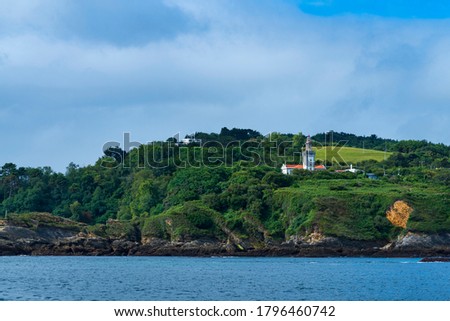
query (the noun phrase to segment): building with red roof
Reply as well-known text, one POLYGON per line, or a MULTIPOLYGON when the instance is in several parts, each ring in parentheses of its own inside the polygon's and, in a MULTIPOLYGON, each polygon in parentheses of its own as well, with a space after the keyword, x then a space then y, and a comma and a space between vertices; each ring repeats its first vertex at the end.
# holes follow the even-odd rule
POLYGON ((292 174, 295 169, 312 171, 319 170, 326 170, 326 167, 323 165, 315 165, 315 161, 316 153, 312 147, 312 141, 310 136, 308 136, 306 142, 304 151, 302 153, 302 158, 303 164, 284 164, 281 168, 283 174, 288 175, 292 174))
MULTIPOLYGON (((281 168, 283 174, 288 175, 292 174, 293 170, 298 169, 298 170, 302 170, 305 169, 303 165, 301 164, 298 165, 294 164, 283 164, 281 168)), ((314 168, 314 170, 326 170, 326 166, 322 165, 315 165, 314 168)), ((308 170, 310 170, 309 168, 308 170)))

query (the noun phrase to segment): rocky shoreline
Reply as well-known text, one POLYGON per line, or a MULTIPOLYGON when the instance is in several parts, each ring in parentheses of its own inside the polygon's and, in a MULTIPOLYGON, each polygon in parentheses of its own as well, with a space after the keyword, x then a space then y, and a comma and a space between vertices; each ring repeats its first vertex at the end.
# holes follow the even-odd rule
POLYGON ((25 226, 3 222, 0 226, 0 256, 24 255, 39 256, 257 256, 280 257, 284 256, 305 257, 450 257, 450 233, 428 235, 409 232, 392 242, 388 243, 381 241, 359 241, 323 236, 319 234, 311 235, 306 238, 292 238, 286 242, 266 241, 256 243, 244 242, 223 241, 215 239, 201 239, 195 240, 173 241, 157 238, 141 238, 137 235, 101 236, 92 233, 71 228, 41 225, 25 226))

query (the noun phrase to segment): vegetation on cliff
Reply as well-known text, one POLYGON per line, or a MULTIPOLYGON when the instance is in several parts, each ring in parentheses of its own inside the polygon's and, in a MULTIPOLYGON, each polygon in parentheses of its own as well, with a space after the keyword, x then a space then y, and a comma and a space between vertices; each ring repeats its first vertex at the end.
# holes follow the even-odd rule
MULTIPOLYGON (((66 173, 55 173, 49 168, 19 168, 11 162, 2 166, 0 172, 0 213, 16 225, 31 227, 39 225, 62 226, 113 238, 144 239, 160 238, 173 241, 183 241, 199 239, 214 239, 238 245, 249 243, 256 247, 268 242, 288 240, 293 237, 305 237, 313 233, 361 241, 389 240, 407 232, 440 233, 450 231, 450 150, 448 146, 420 141, 403 141, 385 140, 375 136, 363 137, 341 133, 333 133, 340 142, 331 144, 330 138, 326 137, 328 147, 317 151, 324 154, 322 162, 328 165, 329 171, 317 172, 297 171, 288 176, 281 175, 280 168, 284 162, 299 162, 300 152, 305 140, 305 135, 274 133, 268 138, 253 130, 223 129, 219 134, 196 133, 195 137, 202 140, 202 144, 179 145, 174 139, 140 146, 127 152, 117 147, 109 148, 95 165, 80 167, 74 164, 69 165, 66 173), (339 173, 333 170, 347 168, 351 164, 364 171, 339 173), (366 177, 367 172, 375 173, 380 179, 372 181, 366 177), (44 216, 29 212, 47 212, 53 214, 54 219, 44 216), (346 137, 351 148, 339 148, 346 137), (371 148, 377 151, 368 151, 360 147, 371 148), (76 222, 68 223, 67 218, 76 222)), ((320 142, 325 144, 324 134, 312 137, 320 142)))
POLYGON ((279 216, 288 235, 306 235, 312 232, 317 231, 327 235, 359 240, 391 239, 407 230, 415 232, 438 233, 450 231, 450 196, 448 190, 444 187, 432 187, 422 184, 403 185, 380 181, 356 180, 317 180, 308 185, 304 185, 294 188, 279 189, 275 192, 274 207, 278 210, 279 216), (401 227, 389 221, 393 207, 399 207, 399 202, 412 210, 408 214, 408 219, 401 222, 401 227))

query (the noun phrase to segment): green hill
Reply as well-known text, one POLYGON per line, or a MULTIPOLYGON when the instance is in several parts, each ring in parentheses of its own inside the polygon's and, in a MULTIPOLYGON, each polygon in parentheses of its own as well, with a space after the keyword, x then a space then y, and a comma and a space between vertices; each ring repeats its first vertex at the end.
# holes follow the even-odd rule
POLYGON ((336 147, 326 146, 328 147, 316 148, 317 159, 322 161, 326 160, 333 163, 337 162, 342 163, 342 161, 349 164, 351 163, 355 164, 360 162, 369 160, 382 161, 388 159, 392 154, 392 153, 374 150, 357 148, 351 147, 336 147))
POLYGON ((220 134, 197 134, 195 139, 202 139, 202 144, 175 144, 171 141, 151 143, 126 151, 116 147, 105 151, 105 155, 92 165, 81 167, 71 163, 65 173, 55 173, 49 168, 23 168, 9 162, 0 167, 0 217, 14 218, 11 213, 20 213, 14 220, 25 220, 14 224, 32 229, 66 226, 66 220, 43 220, 20 215, 31 212, 45 212, 88 225, 75 228, 113 239, 125 234, 148 240, 158 238, 175 242, 182 242, 200 239, 215 239, 240 246, 259 247, 274 240, 282 242, 317 234, 333 236, 354 240, 392 240, 409 232, 434 234, 450 232, 450 146, 419 141, 386 142, 370 138, 353 138, 353 146, 320 148, 320 141, 316 141, 317 159, 331 163, 352 164, 368 173, 375 173, 380 179, 374 182, 363 175, 335 171, 331 165, 327 171, 296 171, 290 175, 282 175, 280 168, 284 162, 298 163, 307 138, 301 134, 275 134, 265 138, 250 130, 222 130, 220 134), (391 210, 399 200, 400 207, 410 208, 413 212, 395 216, 391 210), (372 149, 362 149, 357 146, 371 146, 372 149), (397 225, 391 224, 388 214, 397 225), (393 153, 384 153, 384 147, 393 153))
POLYGON ((360 240, 393 239, 403 232, 400 228, 393 226, 386 217, 386 212, 395 202, 400 200, 406 202, 413 210, 404 231, 411 231, 421 233, 438 233, 447 232, 450 228, 450 217, 448 212, 449 202, 449 194, 446 188, 419 184, 407 185, 392 184, 387 182, 362 180, 317 180, 305 181, 297 187, 283 188, 276 190, 273 195, 274 208, 278 216, 278 220, 282 222, 284 235, 308 235, 311 231, 316 230, 328 235, 360 240))

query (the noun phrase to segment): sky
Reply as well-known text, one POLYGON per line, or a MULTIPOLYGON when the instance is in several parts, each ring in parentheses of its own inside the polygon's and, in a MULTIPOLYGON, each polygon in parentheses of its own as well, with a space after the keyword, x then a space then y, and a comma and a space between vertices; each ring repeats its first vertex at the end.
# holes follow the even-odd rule
POLYGON ((264 134, 275 132, 313 134, 331 130, 396 139, 424 139, 438 143, 450 144, 450 1, 388 0, 204 0, 1 0, 0 5, 0 134, 2 138, 0 166, 8 161, 21 166, 49 166, 62 173, 71 161, 82 166, 94 163, 102 154, 103 144, 112 141, 122 142, 124 133, 129 133, 132 140, 142 143, 195 132, 218 132, 223 127, 253 128, 264 134))

